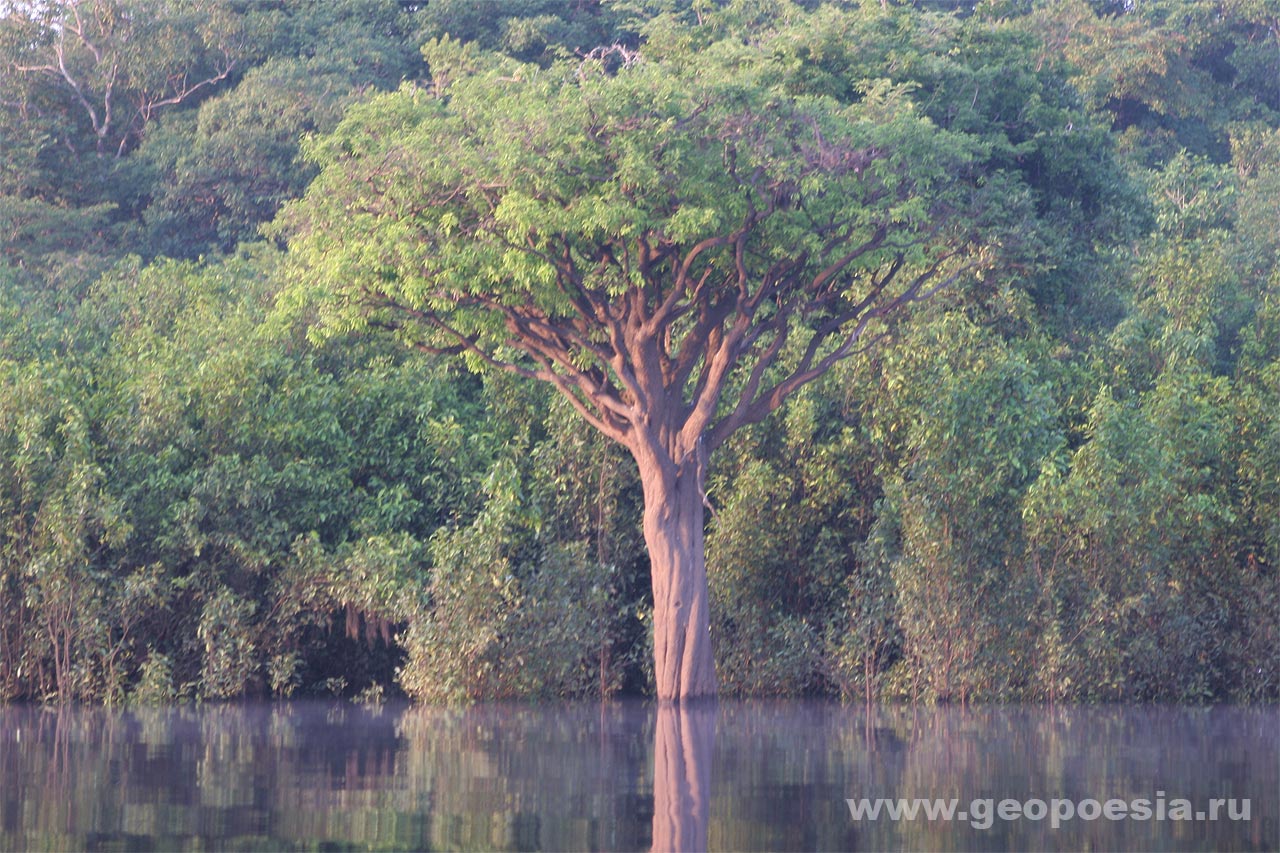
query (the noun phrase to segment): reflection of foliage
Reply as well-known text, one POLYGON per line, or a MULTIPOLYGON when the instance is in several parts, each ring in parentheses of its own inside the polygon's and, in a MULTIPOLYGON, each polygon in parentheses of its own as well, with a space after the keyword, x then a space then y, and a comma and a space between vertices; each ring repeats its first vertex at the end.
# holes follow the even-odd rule
MULTIPOLYGON (((0 829, 4 849, 83 849, 99 845, 257 849, 357 848, 379 850, 553 849, 644 849, 659 826, 701 810, 708 848, 785 849, 803 820, 807 845, 824 850, 848 847, 850 816, 843 797, 895 790, 900 797, 960 797, 1079 796, 1081 791, 1105 789, 1119 798, 1151 797, 1152 778, 1176 779, 1193 800, 1230 790, 1232 797, 1263 797, 1277 786, 1277 767, 1268 746, 1275 708, 1174 709, 1162 708, 874 708, 865 714, 824 704, 724 702, 705 712, 716 730, 714 743, 685 727, 679 742, 662 731, 653 707, 630 703, 491 704, 467 709, 292 703, 165 709, 141 706, 123 714, 76 707, 4 709, 6 731, 21 731, 22 748, 0 752, 8 800, 19 804, 0 829), (677 760, 692 770, 701 758, 714 758, 709 797, 693 801, 700 789, 693 773, 678 774, 677 760), (659 797, 671 812, 652 816, 647 805, 659 797), (663 782, 692 783, 661 791, 663 782)), ((858 844, 879 849, 945 849, 959 840, 972 847, 995 841, 1011 849, 1034 849, 1045 824, 1026 820, 998 822, 981 831, 964 822, 880 820, 858 827, 858 844)), ((1115 825, 1076 819, 1057 829, 1055 837, 1075 849, 1116 846, 1115 825)), ((1176 821, 1145 821, 1124 828, 1124 838, 1146 849, 1175 845, 1176 821)), ((1205 843, 1229 848, 1241 824, 1224 820, 1205 824, 1205 843)), ((1275 819, 1253 812, 1262 838, 1270 838, 1275 819)))

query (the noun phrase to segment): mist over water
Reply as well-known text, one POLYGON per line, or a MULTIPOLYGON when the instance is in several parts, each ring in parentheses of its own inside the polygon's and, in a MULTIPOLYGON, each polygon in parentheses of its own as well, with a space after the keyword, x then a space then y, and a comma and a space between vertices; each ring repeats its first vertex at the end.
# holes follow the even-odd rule
POLYGON ((731 702, 661 710, 648 703, 496 705, 451 709, 389 705, 379 709, 324 702, 127 709, 9 707, 0 709, 0 849, 382 849, 633 850, 650 849, 799 850, 908 850, 1074 849, 1265 850, 1280 847, 1280 708, 880 708, 844 707, 828 702, 731 702), (964 810, 975 800, 1133 800, 1185 799, 1200 810, 1213 798, 1250 799, 1249 821, 1207 821, 1071 819, 1054 829, 1048 820, 853 820, 847 798, 956 798, 964 810))

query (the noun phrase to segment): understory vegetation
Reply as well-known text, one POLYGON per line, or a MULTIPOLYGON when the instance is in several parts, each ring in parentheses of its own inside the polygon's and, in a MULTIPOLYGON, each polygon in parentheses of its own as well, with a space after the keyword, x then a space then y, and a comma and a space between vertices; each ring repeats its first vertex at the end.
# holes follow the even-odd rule
POLYGON ((735 433, 711 460, 705 493, 711 633, 721 694, 919 701, 1280 701, 1280 15, 1260 0, 985 0, 974 2, 724 2, 265 0, 80 0, 0 6, 0 693, 0 701, 158 702, 328 695, 432 701, 609 696, 653 690, 653 608, 636 462, 584 422, 555 390, 357 328, 309 338, 317 308, 282 300, 300 217, 276 216, 329 165, 407 124, 407 98, 432 98, 449 74, 504 61, 524 74, 572 76, 584 63, 614 64, 769 39, 799 98, 826 96, 966 136, 987 170, 973 192, 1003 197, 974 227, 1005 235, 984 264, 884 328, 872 345, 802 389, 773 417, 735 433))

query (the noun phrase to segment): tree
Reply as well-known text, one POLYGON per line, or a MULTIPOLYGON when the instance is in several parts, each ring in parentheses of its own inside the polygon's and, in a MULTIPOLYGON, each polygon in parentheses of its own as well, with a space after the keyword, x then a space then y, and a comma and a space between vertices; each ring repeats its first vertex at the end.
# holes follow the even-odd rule
MULTIPOLYGON (((884 466, 884 495, 869 541, 869 557, 881 564, 891 580, 903 657, 892 680, 900 693, 925 694, 942 701, 992 700, 1012 695, 1028 665, 1026 615, 1034 602, 1021 544, 1021 498, 1047 460, 1057 457, 1062 441, 1044 364, 1034 362, 1035 345, 1020 341, 1009 344, 956 311, 928 321, 919 321, 881 357, 887 388, 878 400, 873 433, 875 445, 899 447, 900 462, 884 466), (877 554, 874 545, 883 541, 888 546, 877 554)), ((856 624, 877 641, 875 609, 869 626, 856 624)), ((869 589, 874 609, 877 588, 869 589)))
POLYGON ((151 249, 172 257, 196 257, 213 249, 230 250, 240 241, 252 239, 261 223, 270 220, 284 199, 298 197, 315 171, 297 159, 298 140, 303 134, 332 130, 345 107, 358 93, 345 73, 331 71, 315 60, 273 59, 248 71, 236 87, 223 96, 206 101, 199 109, 194 134, 181 121, 162 124, 139 153, 153 159, 162 175, 144 215, 151 237, 151 249))
POLYGON ((1280 103, 1277 42, 1280 37, 1280 16, 1270 0, 1145 0, 1138 2, 1064 0, 1040 5, 1030 18, 1045 37, 1045 61, 1065 60, 1071 68, 1071 81, 1091 109, 1109 113, 1122 144, 1150 166, 1185 150, 1223 162, 1229 158, 1228 137, 1230 123, 1246 120, 1274 122, 1280 103))
POLYGON ((737 429, 763 420, 796 391, 874 342, 905 309, 982 264, 979 217, 992 191, 980 182, 982 143, 976 136, 942 130, 916 113, 907 87, 863 80, 853 104, 806 90, 794 45, 831 38, 846 19, 830 11, 792 18, 810 33, 763 32, 747 40, 670 27, 637 54, 619 48, 613 56, 539 69, 484 57, 448 41, 427 46, 433 90, 407 87, 354 108, 334 135, 310 145, 309 154, 323 169, 303 200, 286 208, 275 228, 290 239, 295 272, 283 306, 317 304, 322 328, 333 334, 371 327, 386 329, 425 351, 460 355, 475 365, 553 384, 587 423, 628 449, 638 465, 644 496, 643 530, 652 570, 656 694, 664 702, 715 694, 704 553, 704 486, 709 455, 737 429))
MULTIPOLYGON (((50 89, 45 96, 51 104, 63 104, 73 124, 60 130, 58 142, 72 150, 82 149, 86 135, 96 153, 121 156, 138 143, 144 127, 159 111, 201 95, 231 75, 241 55, 240 34, 233 17, 221 4, 184 2, 172 5, 164 0, 61 0, 17 5, 0 19, 0 42, 5 54, 4 73, 41 81, 50 89)), ((24 113, 41 111, 39 87, 34 87, 14 106, 24 113)))

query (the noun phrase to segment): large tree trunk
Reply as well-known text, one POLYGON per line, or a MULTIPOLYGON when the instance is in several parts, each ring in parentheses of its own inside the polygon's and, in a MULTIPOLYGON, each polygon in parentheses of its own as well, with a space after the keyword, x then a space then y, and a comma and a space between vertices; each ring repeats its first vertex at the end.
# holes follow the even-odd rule
POLYGON ((639 464, 645 499, 644 533, 651 563, 651 580, 654 599, 654 646, 656 691, 659 702, 677 702, 684 699, 715 697, 716 681, 709 629, 709 596, 705 563, 703 497, 703 466, 693 459, 673 469, 669 466, 639 464))

